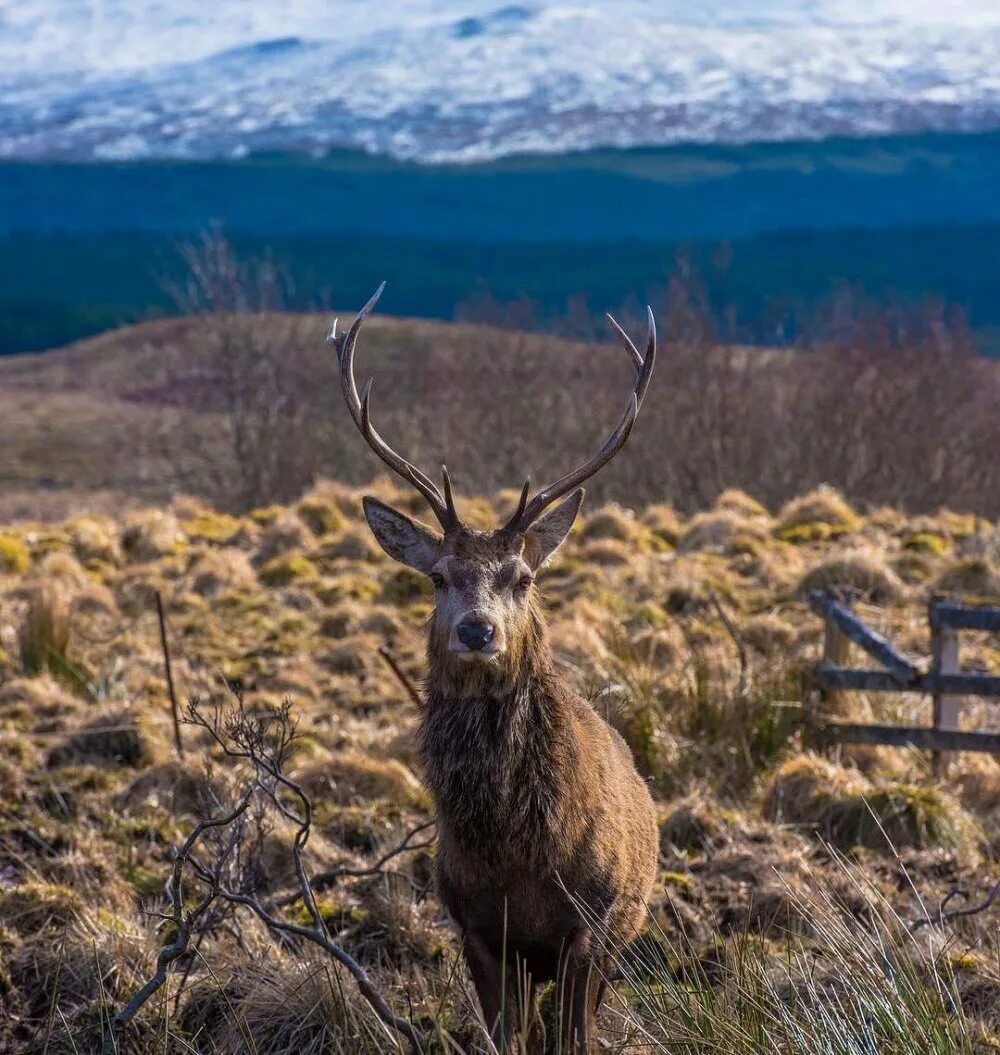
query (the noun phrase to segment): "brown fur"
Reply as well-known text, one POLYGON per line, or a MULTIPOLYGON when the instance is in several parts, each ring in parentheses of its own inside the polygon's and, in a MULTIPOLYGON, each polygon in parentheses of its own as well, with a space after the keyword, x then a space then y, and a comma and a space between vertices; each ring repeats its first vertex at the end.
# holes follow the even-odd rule
POLYGON ((472 579, 480 568, 483 582, 503 581, 502 568, 519 559, 529 565, 542 558, 534 538, 499 533, 485 534, 463 530, 438 541, 433 567, 457 569, 463 597, 487 608, 492 619, 504 618, 505 651, 496 663, 464 662, 448 648, 454 604, 441 594, 429 631, 426 706, 420 730, 424 777, 437 805, 439 834, 437 873, 440 896, 458 926, 485 1017, 501 1050, 518 1051, 517 1034, 528 1034, 526 1051, 540 1051, 543 1041, 534 1006, 535 988, 546 981, 558 981, 566 1033, 559 1050, 589 1055, 595 1015, 610 953, 637 936, 657 867, 657 830, 651 797, 622 738, 567 684, 555 668, 535 588, 531 586, 521 605, 506 608, 472 579), (524 1000, 525 974, 529 976, 527 1008, 524 1000))

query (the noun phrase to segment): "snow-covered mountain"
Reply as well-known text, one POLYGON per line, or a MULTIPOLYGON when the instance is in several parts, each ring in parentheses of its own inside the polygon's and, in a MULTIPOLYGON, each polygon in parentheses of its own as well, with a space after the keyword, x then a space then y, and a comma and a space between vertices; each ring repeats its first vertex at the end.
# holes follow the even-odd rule
POLYGON ((907 131, 1000 129, 1000 0, 538 0, 505 5, 499 0, 150 0, 0 0, 0 157, 104 159, 162 157, 230 157, 263 150, 321 152, 341 146, 426 161, 474 161, 520 152, 562 152, 600 146, 651 146, 683 141, 739 141, 907 131))

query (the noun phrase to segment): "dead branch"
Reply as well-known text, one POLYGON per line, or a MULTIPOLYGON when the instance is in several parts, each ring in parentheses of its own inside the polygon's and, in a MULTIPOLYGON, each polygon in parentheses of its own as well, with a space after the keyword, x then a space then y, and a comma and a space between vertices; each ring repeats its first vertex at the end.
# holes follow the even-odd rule
POLYGON ((749 690, 749 661, 747 648, 743 637, 722 605, 717 595, 713 591, 710 595, 713 606, 728 634, 736 646, 739 660, 739 676, 737 688, 738 696, 742 701, 746 698, 749 690))
POLYGON ((387 645, 383 645, 379 647, 379 653, 403 687, 407 694, 418 710, 422 711, 424 707, 423 701, 418 690, 413 682, 400 665, 392 652, 387 645))
POLYGON ((168 886, 171 902, 170 920, 176 928, 174 940, 162 948, 157 958, 155 974, 133 996, 123 1009, 114 1016, 111 1030, 104 1036, 103 1051, 108 1052, 116 1050, 115 1035, 130 1022, 145 1004, 164 985, 171 964, 187 952, 191 937, 199 920, 220 895, 222 872, 232 855, 242 834, 238 821, 249 807, 253 796, 253 789, 249 789, 244 795, 236 807, 224 816, 199 822, 176 853, 168 886), (207 878, 207 890, 193 908, 185 913, 182 884, 184 868, 196 846, 207 831, 233 826, 224 849, 217 859, 213 869, 200 878, 207 878))
MULTIPOLYGON (((204 729, 227 757, 246 763, 248 771, 246 790, 237 807, 224 817, 199 823, 176 854, 169 888, 172 906, 171 920, 177 928, 177 936, 159 955, 156 972, 114 1019, 114 1029, 105 1037, 105 1051, 112 1050, 115 1032, 128 1023, 165 981, 171 964, 185 953, 200 919, 217 900, 249 909, 270 931, 279 935, 307 940, 319 946, 351 974, 359 991, 388 1031, 407 1040, 412 1052, 419 1052, 424 1038, 408 1019, 395 1014, 360 964, 331 938, 319 908, 303 856, 312 828, 313 804, 301 786, 283 771, 298 732, 289 705, 253 711, 247 708, 241 694, 233 691, 234 705, 226 711, 217 708, 208 716, 196 700, 189 705, 184 721, 204 729), (294 827, 292 855, 298 891, 292 900, 303 902, 311 922, 307 926, 290 922, 266 908, 254 892, 253 879, 228 865, 240 859, 245 837, 243 818, 252 802, 275 812, 294 827), (193 852, 207 830, 231 828, 226 841, 212 863, 204 863, 193 852), (200 901, 185 914, 180 888, 185 866, 206 889, 200 901), (231 879, 223 872, 235 873, 231 879)), ((409 833, 402 843, 369 869, 375 872, 396 854, 416 848, 411 840, 433 822, 428 822, 409 833)))
MULTIPOLYGON (((408 831, 403 839, 371 865, 363 868, 342 867, 319 873, 312 878, 313 890, 325 890, 343 878, 362 878, 382 873, 386 865, 405 852, 413 852, 433 846, 435 840, 433 837, 416 842, 411 841, 420 834, 436 825, 436 821, 430 820, 417 825, 408 831)), ((296 893, 274 904, 279 905, 291 903, 299 899, 300 895, 296 893)))
POLYGON ((967 901, 969 896, 967 891, 960 888, 956 888, 950 891, 943 900, 934 918, 928 914, 913 921, 910 926, 910 932, 914 933, 924 926, 929 925, 943 925, 960 918, 964 918, 982 913, 1000 900, 1000 881, 998 881, 983 901, 965 908, 947 910, 949 904, 956 900, 967 901))

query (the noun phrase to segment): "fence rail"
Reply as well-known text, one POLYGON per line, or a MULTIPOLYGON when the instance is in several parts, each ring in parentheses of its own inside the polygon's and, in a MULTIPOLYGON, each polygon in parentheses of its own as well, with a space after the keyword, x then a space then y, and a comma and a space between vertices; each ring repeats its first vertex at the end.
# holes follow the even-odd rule
POLYGON ((1000 733, 972 732, 959 729, 963 696, 1000 697, 1000 676, 961 671, 959 630, 1000 631, 1000 607, 974 607, 947 600, 934 600, 927 609, 932 641, 932 655, 929 670, 924 671, 916 660, 903 653, 884 637, 869 627, 851 609, 852 595, 816 591, 809 595, 810 606, 826 623, 824 655, 819 667, 819 685, 824 698, 830 706, 836 694, 844 691, 911 692, 931 695, 933 702, 933 724, 928 727, 906 727, 828 722, 819 730, 821 738, 828 741, 917 747, 933 751, 935 770, 939 772, 949 751, 980 751, 1000 754, 1000 733), (881 665, 881 669, 859 669, 848 666, 850 644, 858 646, 881 665))

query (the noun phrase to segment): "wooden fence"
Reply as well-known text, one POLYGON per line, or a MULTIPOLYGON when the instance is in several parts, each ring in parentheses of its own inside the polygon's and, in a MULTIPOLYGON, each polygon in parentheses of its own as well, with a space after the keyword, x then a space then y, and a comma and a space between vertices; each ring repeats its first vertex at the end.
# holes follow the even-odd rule
POLYGON ((851 593, 814 592, 809 595, 810 607, 825 620, 824 654, 819 670, 820 688, 828 710, 835 710, 831 698, 844 691, 924 693, 933 697, 933 724, 927 728, 828 722, 821 727, 821 738, 841 742, 915 747, 934 751, 935 769, 940 769, 946 751, 982 751, 1000 754, 1000 733, 964 731, 959 728, 963 696, 1000 697, 1000 676, 960 671, 959 630, 1000 631, 1000 608, 969 606, 947 600, 933 600, 928 609, 933 654, 927 671, 868 626, 851 609, 851 593), (848 666, 848 650, 853 642, 879 664, 878 669, 856 669, 848 666))

